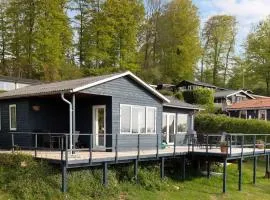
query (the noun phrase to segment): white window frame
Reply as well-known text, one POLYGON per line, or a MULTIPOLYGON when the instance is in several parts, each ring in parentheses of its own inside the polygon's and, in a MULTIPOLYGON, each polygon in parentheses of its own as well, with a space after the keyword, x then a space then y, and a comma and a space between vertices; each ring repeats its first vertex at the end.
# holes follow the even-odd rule
POLYGON ((261 120, 265 120, 266 122, 267 118, 267 110, 263 109, 264 110, 258 110, 258 119, 261 120), (259 112, 264 111, 265 113, 265 119, 260 119, 260 117, 261 113, 259 112))
POLYGON ((11 131, 16 131, 17 129, 17 113, 16 104, 13 104, 9 105, 9 127, 11 131), (14 108, 15 108, 15 113, 16 113, 15 117, 16 127, 10 127, 12 126, 11 119, 11 109, 14 108))
POLYGON ((120 134, 134 135, 139 134, 156 134, 157 132, 156 128, 157 114, 157 110, 156 112, 157 108, 156 107, 146 106, 137 105, 125 104, 120 104, 120 134), (145 112, 145 133, 132 133, 132 122, 133 108, 144 108, 145 112), (122 120, 121 111, 121 107, 130 107, 130 131, 128 132, 121 132, 121 124, 122 120), (154 120, 155 122, 155 132, 153 133, 148 133, 147 130, 147 123, 148 109, 150 109, 148 108, 156 110, 155 111, 155 116, 154 114, 155 118, 154 120))

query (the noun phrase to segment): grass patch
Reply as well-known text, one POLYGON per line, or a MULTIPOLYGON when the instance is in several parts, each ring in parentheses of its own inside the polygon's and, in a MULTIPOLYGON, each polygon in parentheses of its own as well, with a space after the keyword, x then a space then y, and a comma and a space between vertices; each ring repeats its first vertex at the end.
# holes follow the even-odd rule
MULTIPOLYGON (((18 154, 8 155, 0 154, 0 199, 31 199, 88 199, 133 199, 137 200, 142 199, 173 199, 253 199, 270 199, 270 179, 263 179, 265 168, 264 161, 260 160, 258 164, 257 179, 257 183, 254 187, 252 183, 252 162, 245 162, 243 168, 243 192, 237 192, 238 184, 238 173, 237 166, 233 164, 228 167, 228 194, 221 194, 222 184, 222 177, 212 177, 208 180, 206 177, 189 176, 187 181, 183 182, 179 180, 180 176, 171 176, 162 181, 159 176, 159 167, 154 163, 142 166, 139 170, 139 184, 134 183, 133 170, 132 166, 124 165, 114 166, 109 168, 109 185, 106 189, 101 185, 102 170, 98 168, 91 169, 80 169, 68 171, 68 191, 65 195, 60 192, 61 175, 60 170, 54 167, 50 166, 45 162, 35 161, 29 156, 18 154)), ((175 173, 181 173, 176 170, 175 173)))

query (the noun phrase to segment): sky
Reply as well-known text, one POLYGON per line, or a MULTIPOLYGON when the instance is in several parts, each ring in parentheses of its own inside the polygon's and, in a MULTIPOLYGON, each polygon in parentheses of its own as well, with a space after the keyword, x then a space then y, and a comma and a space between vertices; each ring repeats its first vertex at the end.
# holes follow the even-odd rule
POLYGON ((243 45, 246 38, 251 29, 262 20, 266 18, 270 13, 270 0, 193 0, 193 3, 198 7, 202 25, 210 17, 214 15, 223 14, 232 15, 236 16, 238 23, 238 33, 236 43, 237 47, 237 51, 240 55, 243 51, 243 45))

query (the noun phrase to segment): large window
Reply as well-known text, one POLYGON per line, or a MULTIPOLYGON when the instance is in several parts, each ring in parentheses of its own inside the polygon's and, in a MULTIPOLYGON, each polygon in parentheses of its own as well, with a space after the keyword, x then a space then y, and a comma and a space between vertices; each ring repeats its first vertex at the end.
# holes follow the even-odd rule
POLYGON ((247 110, 240 110, 239 115, 239 117, 243 119, 247 119, 247 110))
POLYGON ((152 107, 148 107, 131 105, 121 105, 120 108, 120 119, 121 133, 126 133, 128 134, 133 133, 137 134, 146 133, 156 133, 156 108, 152 107))
POLYGON ((16 105, 10 105, 9 108, 9 118, 10 130, 14 130, 13 131, 17 129, 17 125, 16 114, 16 105))
POLYGON ((266 110, 259 110, 258 113, 258 119, 262 120, 266 120, 267 118, 267 114, 266 110))
POLYGON ((177 133, 186 133, 188 129, 188 115, 186 114, 177 114, 177 133))

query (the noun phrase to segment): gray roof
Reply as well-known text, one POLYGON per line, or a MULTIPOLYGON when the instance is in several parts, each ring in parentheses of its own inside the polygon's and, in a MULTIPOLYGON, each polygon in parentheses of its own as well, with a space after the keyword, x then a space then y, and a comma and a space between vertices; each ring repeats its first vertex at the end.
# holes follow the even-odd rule
POLYGON ((217 88, 217 86, 211 84, 198 81, 197 81, 184 80, 180 82, 177 86, 178 87, 182 86, 186 84, 195 85, 207 87, 212 88, 217 88))
POLYGON ((169 102, 171 103, 164 103, 163 105, 166 107, 174 107, 186 109, 195 110, 199 110, 200 108, 198 106, 187 103, 183 101, 181 101, 176 98, 172 96, 164 96, 171 101, 169 102))
POLYGON ((234 94, 241 93, 246 94, 244 95, 251 97, 249 98, 253 98, 252 95, 249 94, 242 90, 225 90, 223 91, 219 91, 215 92, 214 97, 217 98, 222 98, 222 97, 226 98, 226 97, 234 94))
POLYGON ((143 87, 156 96, 166 102, 169 102, 169 100, 161 94, 140 79, 132 73, 128 71, 127 72, 117 73, 107 75, 97 76, 90 77, 72 80, 62 81, 50 83, 46 83, 37 85, 32 85, 2 93, 0 95, 0 99, 8 99, 25 97, 34 96, 39 96, 55 94, 59 94, 63 92, 66 93, 73 93, 78 92, 87 88, 93 87, 93 86, 107 82, 121 77, 128 76, 130 77, 143 87))

